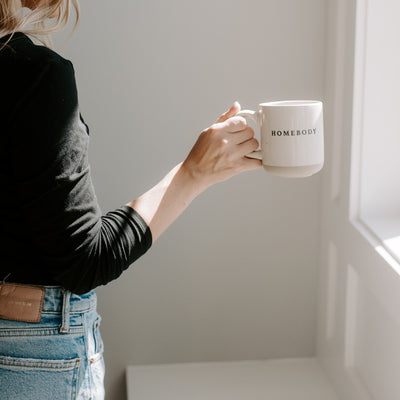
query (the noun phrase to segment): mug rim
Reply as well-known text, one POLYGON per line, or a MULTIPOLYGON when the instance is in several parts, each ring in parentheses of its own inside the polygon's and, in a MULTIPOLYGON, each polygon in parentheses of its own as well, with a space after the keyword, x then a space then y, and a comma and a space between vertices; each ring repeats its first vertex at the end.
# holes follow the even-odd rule
POLYGON ((305 106, 316 105, 322 105, 322 102, 318 100, 284 100, 282 101, 275 101, 260 103, 259 106, 262 107, 276 107, 283 106, 288 107, 286 106, 293 107, 305 106))

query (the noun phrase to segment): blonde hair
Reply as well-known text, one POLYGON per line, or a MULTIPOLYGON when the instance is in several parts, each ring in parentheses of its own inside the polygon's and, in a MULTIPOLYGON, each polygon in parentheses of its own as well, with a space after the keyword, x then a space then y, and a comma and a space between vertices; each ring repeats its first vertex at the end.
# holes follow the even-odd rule
POLYGON ((52 43, 50 35, 63 29, 67 24, 71 14, 71 5, 74 7, 76 18, 73 30, 75 30, 79 20, 80 9, 78 0, 36 0, 37 6, 32 10, 28 9, 24 7, 21 0, 0 0, 0 38, 6 35, 13 34, 16 32, 22 32, 26 34, 31 35, 47 46, 52 48, 52 43))

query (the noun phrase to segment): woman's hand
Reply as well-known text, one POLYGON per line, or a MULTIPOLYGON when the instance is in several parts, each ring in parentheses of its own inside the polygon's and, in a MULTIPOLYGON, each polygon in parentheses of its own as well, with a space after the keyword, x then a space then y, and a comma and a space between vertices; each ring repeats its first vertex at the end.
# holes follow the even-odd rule
POLYGON ((248 126, 244 118, 235 116, 240 110, 240 106, 237 102, 225 113, 210 127, 202 132, 185 161, 174 168, 156 185, 137 199, 127 204, 138 212, 147 223, 152 233, 154 242, 177 217, 181 214, 194 198, 211 185, 229 178, 241 172, 258 168, 262 165, 260 160, 247 158, 246 155, 258 147, 258 143, 254 136, 253 130, 248 126))
POLYGON ((252 128, 248 126, 245 118, 236 116, 240 110, 240 106, 236 101, 228 111, 220 116, 216 123, 203 131, 184 162, 181 167, 190 176, 197 182, 203 190, 209 186, 218 182, 223 181, 241 172, 259 168, 262 164, 260 160, 248 158, 245 156, 258 148, 258 142, 254 137, 254 132, 252 128))

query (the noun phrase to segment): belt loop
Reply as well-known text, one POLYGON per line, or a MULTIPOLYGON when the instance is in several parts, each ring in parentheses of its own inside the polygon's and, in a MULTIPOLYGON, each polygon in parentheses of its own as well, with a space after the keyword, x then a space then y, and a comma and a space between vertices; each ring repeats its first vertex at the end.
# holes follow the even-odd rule
POLYGON ((62 316, 62 324, 60 328, 60 333, 68 333, 69 331, 70 325, 69 327, 70 321, 70 300, 71 292, 67 290, 63 289, 63 295, 62 316))

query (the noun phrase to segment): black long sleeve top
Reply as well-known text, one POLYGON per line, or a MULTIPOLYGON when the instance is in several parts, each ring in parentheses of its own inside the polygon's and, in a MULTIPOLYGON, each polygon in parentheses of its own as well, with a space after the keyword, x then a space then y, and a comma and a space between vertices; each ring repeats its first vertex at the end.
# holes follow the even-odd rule
MULTIPOLYGON (((8 275, 7 281, 40 285, 59 285, 80 294, 116 279, 126 268, 149 249, 152 243, 151 231, 139 214, 129 207, 123 206, 102 216, 91 180, 88 158, 89 131, 80 114, 74 71, 71 63, 50 49, 35 44, 24 34, 16 33, 6 47, 0 50, 0 184, 2 188, 0 199, 0 282, 8 275)), ((0 41, 0 49, 3 44, 9 37, 2 37, 0 41)))

